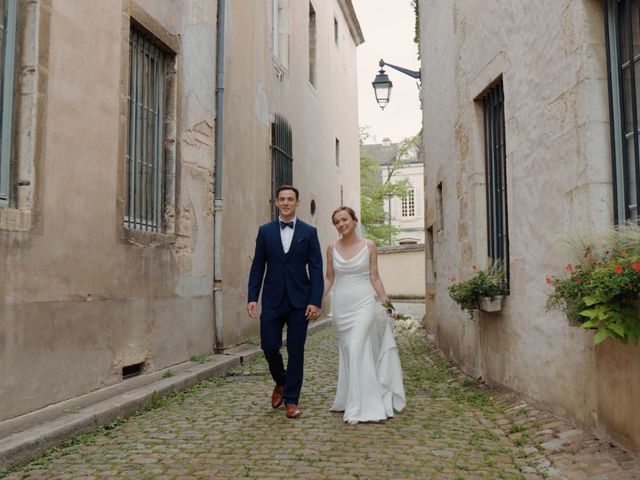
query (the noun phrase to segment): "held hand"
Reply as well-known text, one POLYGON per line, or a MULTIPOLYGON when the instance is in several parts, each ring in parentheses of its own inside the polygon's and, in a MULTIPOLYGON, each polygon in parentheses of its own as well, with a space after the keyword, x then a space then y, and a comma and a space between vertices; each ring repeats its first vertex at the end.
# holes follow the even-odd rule
POLYGON ((247 311, 250 317, 255 319, 256 317, 257 319, 257 302, 249 302, 247 305, 247 311))
POLYGON ((306 311, 305 316, 308 321, 312 321, 317 320, 320 316, 320 308, 314 305, 308 305, 306 309, 306 311))

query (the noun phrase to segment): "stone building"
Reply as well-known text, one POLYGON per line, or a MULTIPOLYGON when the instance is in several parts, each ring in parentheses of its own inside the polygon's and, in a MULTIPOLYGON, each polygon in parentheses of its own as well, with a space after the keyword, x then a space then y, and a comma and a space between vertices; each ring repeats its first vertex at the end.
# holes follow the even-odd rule
POLYGON ((558 237, 582 230, 600 231, 627 220, 637 222, 638 146, 636 101, 637 63, 638 1, 622 2, 611 0, 516 2, 501 0, 420 0, 420 15, 424 136, 427 251, 427 324, 446 353, 472 375, 521 393, 539 403, 575 417, 578 421, 604 430, 640 452, 640 417, 636 413, 640 389, 640 348, 609 341, 593 347, 593 333, 569 325, 561 313, 544 311, 549 290, 544 276, 561 271, 569 256, 558 237), (500 313, 478 313, 470 320, 449 297, 447 289, 453 279, 471 278, 474 266, 483 267, 489 258, 506 262, 510 291, 500 313))
POLYGON ((387 200, 384 205, 384 212, 389 215, 390 224, 399 230, 391 241, 391 245, 409 245, 424 244, 424 218, 423 209, 424 201, 423 192, 424 164, 418 149, 414 145, 404 149, 401 143, 393 143, 386 140, 379 144, 365 144, 361 146, 361 155, 366 155, 377 161, 381 168, 381 181, 386 181, 389 177, 393 183, 406 179, 409 183, 409 190, 407 195, 403 198, 394 197, 387 200))
POLYGON ((330 216, 334 209, 343 204, 352 205, 359 210, 359 155, 356 62, 356 46, 363 42, 363 36, 350 0, 313 1, 272 0, 267 2, 229 2, 228 30, 239 33, 226 44, 225 79, 225 140, 223 157, 226 161, 223 185, 225 204, 223 216, 222 309, 218 316, 226 321, 222 337, 225 343, 236 343, 249 333, 256 334, 257 324, 246 315, 246 286, 258 225, 272 219, 274 190, 277 182, 294 183, 301 191, 298 214, 302 220, 318 227, 322 248, 337 238, 330 216), (241 231, 236 231, 239 217, 242 223, 241 231))
POLYGON ((323 242, 334 234, 327 214, 343 200, 356 204, 359 196, 355 50, 363 38, 350 0, 295 2, 284 0, 253 2, 197 0, 9 0, 2 2, 0 164, 0 368, 0 421, 17 417, 49 405, 189 360, 194 355, 223 350, 257 333, 258 325, 246 318, 246 279, 258 224, 272 218, 271 197, 275 183, 292 180, 303 192, 300 217, 318 225, 323 242))

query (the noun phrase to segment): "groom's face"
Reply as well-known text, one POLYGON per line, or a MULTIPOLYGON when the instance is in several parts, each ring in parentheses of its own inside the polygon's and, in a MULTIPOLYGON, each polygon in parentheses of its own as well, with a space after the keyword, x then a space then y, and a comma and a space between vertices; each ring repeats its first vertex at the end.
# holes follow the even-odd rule
POLYGON ((297 205, 298 207, 298 200, 296 194, 293 190, 281 190, 278 194, 276 201, 277 206, 279 211, 279 215, 285 220, 291 219, 295 216, 297 205))

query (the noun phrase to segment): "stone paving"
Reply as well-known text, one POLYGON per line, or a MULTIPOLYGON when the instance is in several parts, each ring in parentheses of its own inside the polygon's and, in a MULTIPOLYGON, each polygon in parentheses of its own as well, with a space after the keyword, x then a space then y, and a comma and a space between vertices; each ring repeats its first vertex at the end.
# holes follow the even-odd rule
POLYGON ((328 327, 309 337, 306 356, 305 383, 300 405, 303 417, 295 420, 286 419, 283 408, 274 411, 269 404, 272 384, 262 357, 166 399, 159 400, 150 408, 129 419, 117 421, 92 433, 74 439, 16 471, 0 473, 5 480, 27 479, 175 479, 179 480, 232 479, 368 479, 581 479, 604 480, 640 479, 640 463, 615 444, 597 438, 568 421, 533 408, 509 394, 492 390, 463 375, 421 336, 398 338, 405 378, 408 407, 387 422, 350 426, 343 423, 340 414, 327 411, 334 394, 337 370, 335 329, 328 327))

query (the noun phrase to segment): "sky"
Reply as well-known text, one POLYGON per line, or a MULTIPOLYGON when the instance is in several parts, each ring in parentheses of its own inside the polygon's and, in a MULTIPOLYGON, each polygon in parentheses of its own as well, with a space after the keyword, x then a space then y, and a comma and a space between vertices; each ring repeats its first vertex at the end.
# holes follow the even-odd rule
POLYGON ((386 136, 393 142, 398 142, 419 132, 421 123, 419 93, 415 79, 388 67, 385 70, 393 84, 390 102, 383 111, 377 104, 371 83, 379 69, 378 63, 381 58, 389 63, 412 70, 419 70, 420 63, 417 57, 418 48, 413 42, 414 34, 414 13, 409 0, 352 0, 366 41, 357 48, 358 66, 359 123, 360 127, 369 126, 369 138, 365 143, 381 143, 386 136))

